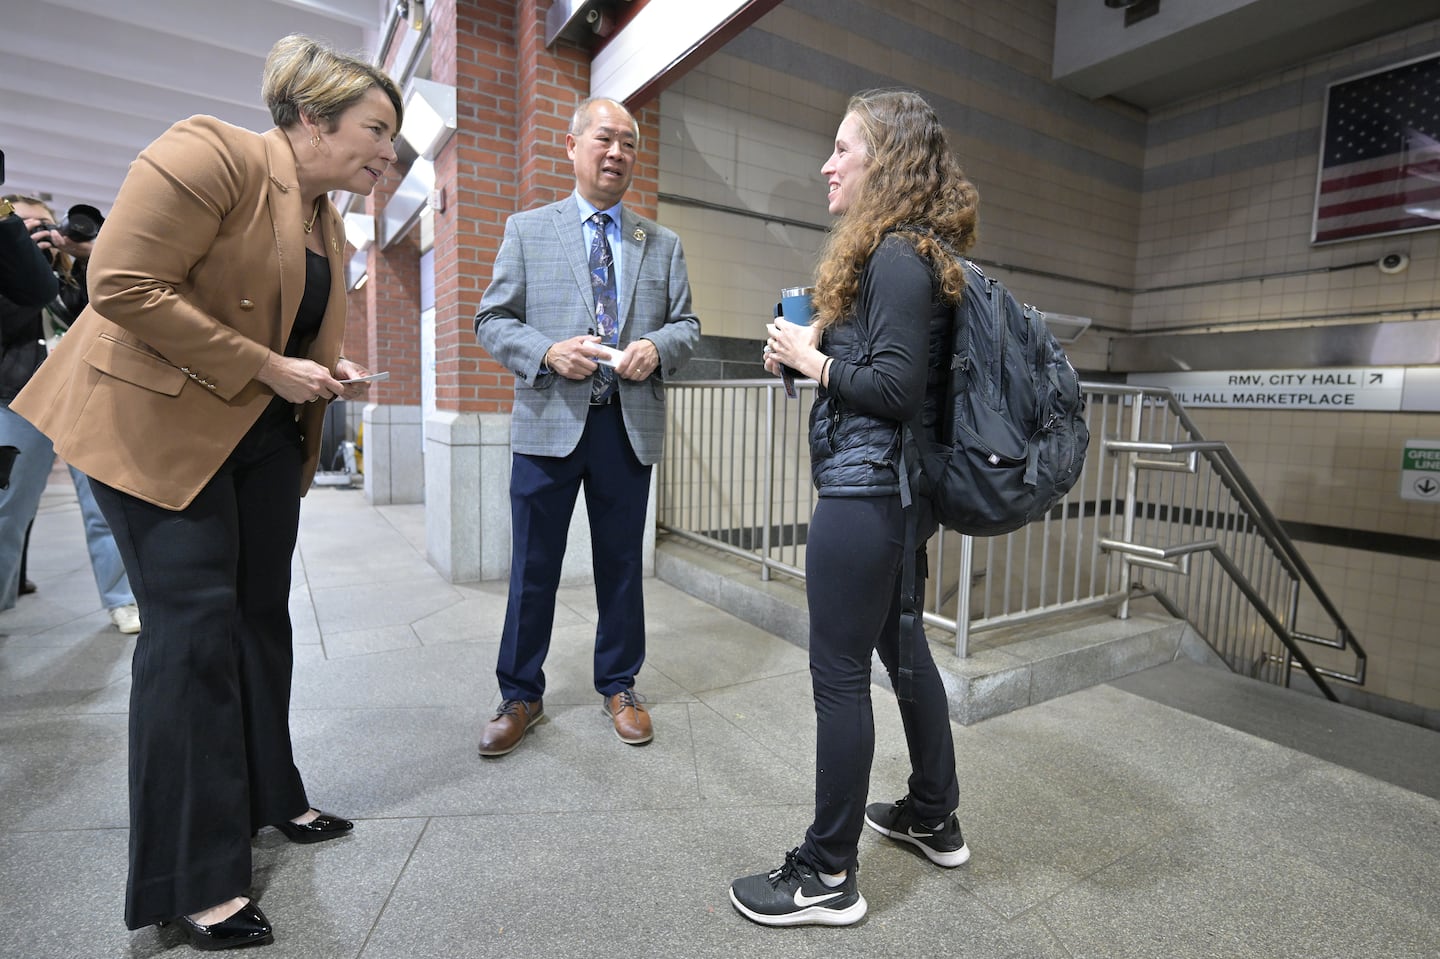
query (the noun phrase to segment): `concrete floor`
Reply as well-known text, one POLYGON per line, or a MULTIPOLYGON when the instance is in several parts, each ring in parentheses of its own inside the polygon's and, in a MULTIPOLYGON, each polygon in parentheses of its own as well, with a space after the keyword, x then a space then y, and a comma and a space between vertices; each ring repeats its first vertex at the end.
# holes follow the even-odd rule
MULTIPOLYGON (((657 580, 647 582, 650 657, 638 687, 651 703, 658 735, 649 747, 627 747, 612 734, 589 683, 595 605, 589 588, 563 588, 548 670, 547 718, 512 756, 484 762, 474 752, 480 727, 499 698, 492 670, 505 601, 503 584, 449 585, 424 560, 422 506, 370 507, 357 490, 320 488, 305 499, 292 602, 298 645, 292 729, 313 803, 358 821, 353 836, 313 846, 291 845, 271 829, 255 840, 254 894, 277 928, 266 957, 739 957, 931 956, 1138 959, 1205 957, 1433 957, 1440 953, 1440 804, 1431 785, 1440 766, 1440 735, 1177 663, 954 730, 961 777, 960 820, 974 857, 949 872, 869 832, 862 838, 860 885, 871 911, 860 925, 839 929, 757 927, 733 912, 726 895, 731 878, 775 867, 800 839, 811 815, 814 722, 805 652, 657 580), (1385 774, 1411 764, 1432 775, 1385 774)), ((57 473, 33 530, 29 574, 41 587, 0 618, 0 959, 143 957, 191 951, 174 929, 125 930, 121 921, 126 840, 125 756, 131 639, 117 634, 98 605, 70 483, 57 473)), ((870 798, 889 801, 902 794, 908 765, 893 696, 876 686, 877 744, 870 798)))

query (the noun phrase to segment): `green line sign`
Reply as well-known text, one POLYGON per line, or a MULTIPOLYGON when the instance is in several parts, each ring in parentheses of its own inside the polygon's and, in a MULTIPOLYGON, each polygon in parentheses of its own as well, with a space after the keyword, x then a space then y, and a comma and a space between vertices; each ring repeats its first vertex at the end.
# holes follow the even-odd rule
POLYGON ((1400 492, 1402 499, 1416 501, 1440 503, 1440 440, 1411 439, 1405 441, 1402 453, 1402 462, 1400 492))

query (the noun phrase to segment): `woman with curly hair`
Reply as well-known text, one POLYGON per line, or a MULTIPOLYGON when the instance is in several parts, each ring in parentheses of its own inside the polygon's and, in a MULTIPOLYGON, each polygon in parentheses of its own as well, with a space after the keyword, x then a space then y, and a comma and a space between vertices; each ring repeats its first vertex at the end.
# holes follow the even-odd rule
MULTIPOLYGON (((920 415, 943 353, 930 347, 943 338, 965 284, 962 255, 975 241, 977 194, 951 153, 943 126, 927 101, 911 91, 869 91, 851 98, 822 174, 827 178, 829 211, 838 217, 820 258, 814 293, 815 320, 808 328, 777 320, 770 326, 764 361, 773 374, 785 364, 820 383, 809 424, 813 479, 819 495, 806 542, 810 665, 817 719, 816 814, 803 842, 775 870, 738 879, 730 887, 731 902, 747 918, 766 925, 847 925, 861 920, 868 908, 855 879, 862 822, 896 841, 912 844, 938 866, 956 867, 970 858, 957 820, 958 788, 946 693, 926 644, 915 642, 909 699, 899 702, 911 760, 908 795, 896 802, 864 805, 875 742, 869 675, 872 651, 878 651, 897 691, 900 679, 900 621, 906 518, 900 491, 915 480, 901 458, 904 424, 920 415)), ((919 517, 919 543, 935 529, 933 519, 919 517)), ((916 569, 924 570, 922 545, 916 569)))

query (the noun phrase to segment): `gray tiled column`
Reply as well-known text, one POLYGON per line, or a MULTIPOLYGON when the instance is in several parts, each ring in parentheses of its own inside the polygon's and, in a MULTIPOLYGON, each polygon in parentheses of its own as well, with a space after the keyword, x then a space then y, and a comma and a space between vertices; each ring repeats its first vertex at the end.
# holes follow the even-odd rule
MULTIPOLYGON (((468 414, 440 411, 425 420, 425 460, 426 546, 428 561, 452 583, 502 579, 509 576, 511 537, 509 489, 511 459, 509 414, 468 414)), ((572 516, 561 580, 566 586, 593 582, 590 530, 582 491, 572 516)), ((646 576, 654 575, 656 488, 653 477, 648 501, 644 551, 646 576)))
POLYGON ((363 414, 364 489, 367 500, 374 505, 411 504, 424 502, 425 488, 420 406, 366 404, 363 414))

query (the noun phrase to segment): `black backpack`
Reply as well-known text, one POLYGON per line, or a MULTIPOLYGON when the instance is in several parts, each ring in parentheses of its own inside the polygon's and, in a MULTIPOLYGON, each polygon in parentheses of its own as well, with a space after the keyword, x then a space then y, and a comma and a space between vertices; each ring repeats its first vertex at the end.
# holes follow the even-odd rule
MULTIPOLYGON (((1009 533, 1047 514, 1078 480, 1090 438, 1078 376, 1038 309, 1020 305, 1002 283, 986 276, 973 262, 966 260, 967 284, 948 331, 932 331, 930 380, 923 412, 902 431, 913 438, 913 445, 902 443, 902 464, 911 448, 920 455, 916 492, 929 508, 931 518, 947 528, 977 537, 1009 533)), ((914 650, 924 639, 921 594, 920 511, 907 501, 897 695, 903 702, 912 699, 914 650)))
POLYGON ((1085 406, 1077 374, 1037 308, 1020 305, 1002 283, 985 275, 974 263, 966 259, 967 287, 955 311, 949 342, 950 365, 938 364, 943 389, 928 391, 938 400, 908 430, 920 455, 919 490, 941 525, 967 535, 988 536, 1008 533, 1044 516, 1078 481, 1090 435, 1084 419, 1085 406))

